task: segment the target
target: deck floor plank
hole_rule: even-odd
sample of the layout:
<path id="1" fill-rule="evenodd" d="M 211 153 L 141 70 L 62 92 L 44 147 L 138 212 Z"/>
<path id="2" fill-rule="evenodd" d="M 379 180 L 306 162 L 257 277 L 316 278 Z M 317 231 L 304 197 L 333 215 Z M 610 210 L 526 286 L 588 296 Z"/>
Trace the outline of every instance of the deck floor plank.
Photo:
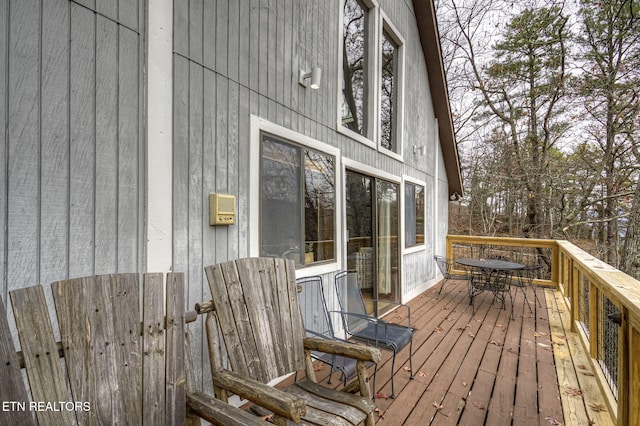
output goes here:
<path id="1" fill-rule="evenodd" d="M 559 365 L 559 357 L 562 363 L 564 374 L 558 373 L 561 397 L 563 398 L 563 408 L 567 399 L 571 400 L 572 406 L 581 406 L 575 411 L 579 421 L 587 424 L 606 425 L 613 425 L 612 421 L 607 409 L 607 405 L 600 392 L 598 384 L 590 368 L 590 361 L 578 337 L 570 332 L 570 321 L 568 312 L 560 308 L 563 303 L 560 293 L 548 291 L 549 304 L 557 309 L 550 310 L 557 316 L 556 320 L 560 322 L 552 326 L 552 339 L 554 346 L 554 353 L 557 365 Z"/>

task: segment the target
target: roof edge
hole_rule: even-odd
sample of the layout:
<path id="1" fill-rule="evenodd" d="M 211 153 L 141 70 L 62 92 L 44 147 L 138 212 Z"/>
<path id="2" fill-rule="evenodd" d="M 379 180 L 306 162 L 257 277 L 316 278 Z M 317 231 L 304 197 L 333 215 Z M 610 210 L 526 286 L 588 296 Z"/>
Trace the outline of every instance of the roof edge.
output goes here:
<path id="1" fill-rule="evenodd" d="M 464 193 L 458 152 L 449 100 L 446 78 L 442 57 L 439 34 L 433 0 L 412 0 L 414 11 L 423 52 L 427 68 L 429 84 L 435 113 L 438 120 L 440 143 L 443 154 L 447 176 L 449 183 L 449 195 L 452 196 L 456 194 L 463 195 Z"/>

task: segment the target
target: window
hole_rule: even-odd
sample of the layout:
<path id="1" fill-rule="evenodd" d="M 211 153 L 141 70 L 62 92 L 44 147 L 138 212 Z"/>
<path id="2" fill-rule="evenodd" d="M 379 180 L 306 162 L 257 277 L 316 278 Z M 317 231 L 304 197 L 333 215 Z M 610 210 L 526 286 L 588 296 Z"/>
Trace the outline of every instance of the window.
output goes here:
<path id="1" fill-rule="evenodd" d="M 343 70 L 342 107 L 342 125 L 360 135 L 367 137 L 367 107 L 369 102 L 367 90 L 368 58 L 367 50 L 369 27 L 369 9 L 358 0 L 346 0 L 344 5 L 343 24 L 343 57 L 342 66 Z"/>
<path id="2" fill-rule="evenodd" d="M 406 182 L 405 185 L 405 247 L 411 247 L 424 244 L 424 219 L 425 215 L 424 194 L 424 186 Z"/>
<path id="3" fill-rule="evenodd" d="M 335 260 L 335 158 L 331 156 L 281 140 L 264 133 L 261 140 L 260 205 L 261 213 L 260 256 L 291 258 L 298 265 L 302 265 Z"/>
<path id="4" fill-rule="evenodd" d="M 402 119 L 402 95 L 404 51 L 404 41 L 374 0 L 344 0 L 342 14 L 341 43 L 342 61 L 341 59 L 342 87 L 339 100 L 338 130 L 352 138 L 397 159 L 402 161 L 402 143 L 401 139 Z"/>
<path id="5" fill-rule="evenodd" d="M 382 147 L 393 152 L 399 152 L 395 135 L 396 126 L 397 80 L 396 75 L 398 67 L 398 46 L 385 30 L 382 37 L 381 72 L 380 105 L 380 143 Z"/>

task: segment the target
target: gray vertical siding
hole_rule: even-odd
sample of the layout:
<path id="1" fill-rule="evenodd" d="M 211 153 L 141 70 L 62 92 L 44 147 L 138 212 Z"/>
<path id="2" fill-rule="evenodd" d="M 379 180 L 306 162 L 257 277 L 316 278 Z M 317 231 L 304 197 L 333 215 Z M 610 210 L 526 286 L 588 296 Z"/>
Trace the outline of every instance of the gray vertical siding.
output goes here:
<path id="1" fill-rule="evenodd" d="M 0 43 L 2 99 L 0 117 L 6 131 L 0 137 L 0 204 L 2 225 L 6 231 L 1 243 L 0 293 L 5 302 L 9 290 L 71 277 L 108 272 L 142 272 L 143 176 L 143 148 L 141 123 L 141 55 L 142 2 L 130 0 L 72 1 L 66 0 L 2 0 L 0 4 Z"/>

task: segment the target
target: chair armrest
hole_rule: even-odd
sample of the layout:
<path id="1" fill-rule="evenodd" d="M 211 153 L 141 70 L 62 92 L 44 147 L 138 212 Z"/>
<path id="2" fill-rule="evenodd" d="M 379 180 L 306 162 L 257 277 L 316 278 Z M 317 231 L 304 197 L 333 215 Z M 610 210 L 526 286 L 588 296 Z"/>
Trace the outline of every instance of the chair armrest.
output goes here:
<path id="1" fill-rule="evenodd" d="M 265 408 L 296 423 L 301 422 L 301 417 L 305 415 L 307 410 L 306 403 L 301 399 L 281 390 L 252 379 L 248 378 L 227 370 L 220 370 L 222 371 L 212 372 L 212 377 L 214 386 L 224 389 Z"/>
<path id="2" fill-rule="evenodd" d="M 303 341 L 304 348 L 308 350 L 318 351 L 334 355 L 338 355 L 363 361 L 370 361 L 375 363 L 379 363 L 381 359 L 381 354 L 379 349 L 372 347 L 368 347 L 340 341 L 315 338 L 305 338 Z"/>
<path id="3" fill-rule="evenodd" d="M 186 398 L 187 402 L 187 407 L 193 412 L 203 419 L 217 426 L 264 426 L 265 422 L 248 412 L 217 399 L 212 396 L 199 391 L 187 394 Z"/>

